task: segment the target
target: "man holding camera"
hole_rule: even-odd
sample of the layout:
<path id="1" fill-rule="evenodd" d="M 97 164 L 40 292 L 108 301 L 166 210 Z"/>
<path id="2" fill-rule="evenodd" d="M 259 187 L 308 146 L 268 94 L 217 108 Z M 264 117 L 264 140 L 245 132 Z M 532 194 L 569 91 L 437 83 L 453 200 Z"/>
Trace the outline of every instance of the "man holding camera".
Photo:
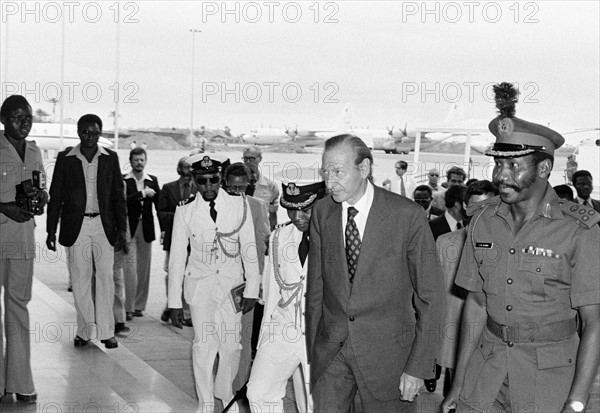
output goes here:
<path id="1" fill-rule="evenodd" d="M 4 318 L 0 318 L 0 329 L 6 328 L 6 352 L 4 352 L 3 334 L 0 330 L 0 397 L 6 390 L 6 398 L 15 393 L 18 402 L 32 403 L 37 400 L 30 363 L 29 320 L 27 305 L 31 298 L 34 261 L 35 256 L 34 223 L 33 215 L 41 215 L 48 198 L 45 188 L 45 182 L 41 152 L 34 142 L 25 141 L 32 127 L 32 108 L 23 96 L 13 95 L 5 100 L 0 109 L 0 120 L 4 127 L 4 133 L 0 135 L 0 288 L 4 290 Z"/>

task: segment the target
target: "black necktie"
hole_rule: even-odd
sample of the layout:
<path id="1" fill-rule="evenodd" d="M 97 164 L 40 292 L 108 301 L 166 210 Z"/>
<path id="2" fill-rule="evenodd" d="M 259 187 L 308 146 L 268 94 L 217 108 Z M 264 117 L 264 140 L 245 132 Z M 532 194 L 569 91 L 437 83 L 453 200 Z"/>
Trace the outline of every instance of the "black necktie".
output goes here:
<path id="1" fill-rule="evenodd" d="M 213 221 L 214 222 L 216 223 L 217 216 L 217 212 L 215 208 L 215 204 L 214 200 L 211 200 L 209 204 L 210 206 L 210 215 Z"/>
<path id="2" fill-rule="evenodd" d="M 583 205 L 585 206 L 589 206 L 589 204 L 587 200 L 584 200 Z"/>
<path id="3" fill-rule="evenodd" d="M 464 225 L 462 221 L 457 221 L 456 229 L 458 230 L 464 228 Z"/>
<path id="4" fill-rule="evenodd" d="M 345 231 L 346 245 L 346 255 L 350 279 L 350 282 L 353 282 L 354 274 L 355 276 L 360 251 L 361 245 L 361 240 L 357 225 L 354 218 L 358 213 L 357 209 L 353 207 L 348 207 L 348 217 Z"/>
<path id="5" fill-rule="evenodd" d="M 190 183 L 187 182 L 183 184 L 183 200 L 187 200 L 190 196 Z"/>
<path id="6" fill-rule="evenodd" d="M 309 232 L 307 231 L 303 232 L 302 239 L 298 247 L 298 252 L 301 265 L 304 266 L 308 252 L 309 252 Z"/>

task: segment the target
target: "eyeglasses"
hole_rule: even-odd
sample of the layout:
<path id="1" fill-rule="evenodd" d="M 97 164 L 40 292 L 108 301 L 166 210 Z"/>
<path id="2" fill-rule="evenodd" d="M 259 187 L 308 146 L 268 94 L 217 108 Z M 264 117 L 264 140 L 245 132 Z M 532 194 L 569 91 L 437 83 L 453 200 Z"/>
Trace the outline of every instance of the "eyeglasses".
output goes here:
<path id="1" fill-rule="evenodd" d="M 414 202 L 421 204 L 422 203 L 427 203 L 431 201 L 431 199 L 430 198 L 424 199 L 417 199 L 419 198 L 415 199 L 414 198 Z"/>
<path id="2" fill-rule="evenodd" d="M 429 174 L 430 177 L 439 177 L 439 174 Z"/>
<path id="3" fill-rule="evenodd" d="M 220 182 L 222 177 L 216 176 L 213 177 L 209 178 L 198 178 L 196 179 L 196 183 L 199 185 L 205 185 L 209 183 L 209 182 L 212 184 L 216 184 Z"/>
<path id="4" fill-rule="evenodd" d="M 16 115 L 18 116 L 13 116 L 9 118 L 12 119 L 12 120 L 22 124 L 25 121 L 30 124 L 32 123 L 33 119 L 34 118 L 30 115 L 25 116 L 21 115 Z"/>
<path id="5" fill-rule="evenodd" d="M 243 161 L 246 162 L 254 162 L 256 159 L 256 157 L 247 157 L 246 156 L 242 157 Z"/>
<path id="6" fill-rule="evenodd" d="M 99 131 L 83 130 L 79 133 L 83 136 L 84 136 L 96 138 L 100 136 L 101 134 L 101 132 Z"/>

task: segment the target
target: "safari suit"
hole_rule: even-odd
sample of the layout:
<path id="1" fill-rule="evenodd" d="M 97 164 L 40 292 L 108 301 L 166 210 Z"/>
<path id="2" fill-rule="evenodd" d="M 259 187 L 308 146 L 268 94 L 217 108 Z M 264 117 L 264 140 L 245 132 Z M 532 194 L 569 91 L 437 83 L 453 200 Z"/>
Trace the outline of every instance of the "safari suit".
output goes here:
<path id="1" fill-rule="evenodd" d="M 476 205 L 468 211 L 472 218 L 456 281 L 457 285 L 474 292 L 483 292 L 486 297 L 488 321 L 479 343 L 468 364 L 460 399 L 477 411 L 486 411 L 493 405 L 504 382 L 508 378 L 508 392 L 513 412 L 559 412 L 566 401 L 574 375 L 579 344 L 575 319 L 578 307 L 600 303 L 599 260 L 600 230 L 596 224 L 600 219 L 600 215 L 593 209 L 560 199 L 549 185 L 535 216 L 526 223 L 517 234 L 513 236 L 513 222 L 509 205 L 494 197 Z M 504 340 L 490 332 L 490 319 L 497 323 L 508 326 Z"/>
<path id="2" fill-rule="evenodd" d="M 283 412 L 284 408 L 282 399 L 285 395 L 287 381 L 294 373 L 294 385 L 299 413 L 312 411 L 312 404 L 308 390 L 308 367 L 306 353 L 304 312 L 308 258 L 302 266 L 298 254 L 298 247 L 304 235 L 293 224 L 289 223 L 273 232 L 269 240 L 269 257 L 263 276 L 263 298 L 265 302 L 265 308 L 258 346 L 258 352 L 253 366 L 248 389 L 248 394 L 251 410 L 256 413 L 269 411 Z M 277 280 L 275 270 L 287 286 L 295 286 L 287 290 L 282 288 Z M 281 306 L 289 300 L 289 304 Z"/>
<path id="3" fill-rule="evenodd" d="M 237 371 L 240 358 L 240 331 L 241 313 L 235 313 L 230 294 L 231 289 L 243 283 L 246 277 L 245 298 L 259 298 L 260 279 L 256 257 L 255 235 L 250 210 L 244 197 L 231 196 L 221 189 L 215 201 L 217 216 L 216 223 L 211 220 L 209 203 L 198 196 L 190 198 L 185 205 L 178 207 L 174 217 L 169 266 L 168 307 L 173 308 L 182 308 L 182 285 L 185 292 L 184 296 L 190 307 L 195 336 L 193 344 L 193 368 L 199 402 L 199 412 L 214 412 L 213 395 L 226 403 L 233 398 L 232 383 Z M 220 356 L 217 374 L 213 382 L 213 367 L 217 352 Z M 192 248 L 186 265 L 188 242 Z M 232 233 L 229 237 L 217 235 Z"/>

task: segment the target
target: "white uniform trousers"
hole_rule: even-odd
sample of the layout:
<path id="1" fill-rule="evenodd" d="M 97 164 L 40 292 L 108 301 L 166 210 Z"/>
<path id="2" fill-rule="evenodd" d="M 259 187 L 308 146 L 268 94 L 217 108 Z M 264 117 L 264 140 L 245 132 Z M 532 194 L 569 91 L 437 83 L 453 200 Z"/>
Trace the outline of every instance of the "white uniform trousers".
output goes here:
<path id="1" fill-rule="evenodd" d="M 287 323 L 283 330 L 277 328 L 275 332 L 264 333 L 253 364 L 247 393 L 252 413 L 284 413 L 283 397 L 285 396 L 288 379 L 293 375 L 294 389 L 298 411 L 302 413 L 313 410 L 310 398 L 305 392 L 304 377 L 309 373 L 302 371 L 302 360 L 305 355 L 305 337 L 300 330 L 294 328 Z M 268 324 L 262 328 L 268 328 Z"/>
<path id="2" fill-rule="evenodd" d="M 134 277 L 127 277 L 127 272 L 125 273 L 126 291 L 126 312 L 133 312 L 136 310 L 145 311 L 148 298 L 150 277 L 152 242 L 147 243 L 144 239 L 142 225 L 141 219 L 138 223 L 135 233 L 132 237 L 131 247 L 128 255 L 129 263 L 135 267 Z"/>
<path id="3" fill-rule="evenodd" d="M 0 302 L 0 395 L 5 390 L 10 393 L 31 394 L 35 391 L 30 363 L 30 325 L 27 305 L 31 298 L 34 258 L 29 259 L 0 259 L 0 291 L 4 288 L 4 316 L 2 312 L 2 306 Z M 6 337 L 6 352 L 4 352 L 3 333 Z"/>
<path id="4" fill-rule="evenodd" d="M 192 354 L 193 368 L 199 402 L 198 412 L 207 413 L 214 413 L 214 397 L 219 398 L 225 406 L 233 397 L 232 383 L 237 373 L 240 359 L 241 347 L 240 343 L 241 313 L 234 313 L 233 305 L 227 292 L 217 285 L 208 298 L 194 304 L 190 303 L 190 310 L 195 336 L 192 348 Z M 220 356 L 216 375 L 213 379 L 213 369 L 217 354 Z M 236 403 L 229 412 L 238 412 Z"/>
<path id="5" fill-rule="evenodd" d="M 69 247 L 69 263 L 78 324 L 77 335 L 86 340 L 93 338 L 95 329 L 97 338 L 101 340 L 110 338 L 114 336 L 114 317 L 113 312 L 114 290 L 113 265 L 114 261 L 114 249 L 109 243 L 104 231 L 100 216 L 93 217 L 84 217 L 79 235 L 73 246 Z M 92 279 L 94 283 L 94 293 L 92 293 Z"/>

